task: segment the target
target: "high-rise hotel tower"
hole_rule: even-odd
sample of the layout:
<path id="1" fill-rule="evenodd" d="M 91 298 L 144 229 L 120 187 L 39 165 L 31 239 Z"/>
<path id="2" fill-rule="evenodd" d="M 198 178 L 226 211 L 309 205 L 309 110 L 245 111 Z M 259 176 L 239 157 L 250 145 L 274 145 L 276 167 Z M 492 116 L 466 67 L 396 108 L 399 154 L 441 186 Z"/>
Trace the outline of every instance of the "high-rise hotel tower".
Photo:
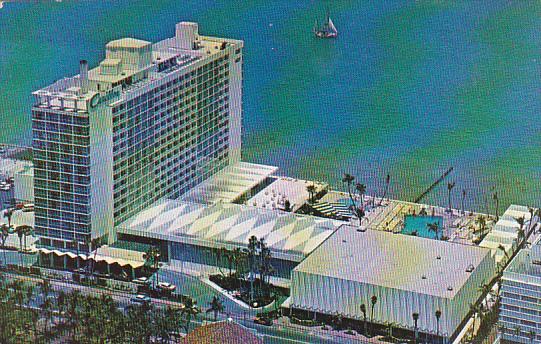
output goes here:
<path id="1" fill-rule="evenodd" d="M 242 102 L 242 41 L 201 36 L 196 23 L 183 22 L 176 25 L 176 36 L 153 44 L 138 39 L 126 38 L 109 42 L 106 46 L 106 56 L 99 66 L 89 70 L 87 61 L 80 61 L 80 75 L 60 80 L 49 86 L 33 93 L 35 100 L 32 111 L 35 182 L 35 231 L 40 237 L 40 246 L 86 252 L 91 239 L 100 239 L 107 243 L 115 240 L 114 227 L 162 197 L 176 198 L 224 168 L 240 161 Z"/>

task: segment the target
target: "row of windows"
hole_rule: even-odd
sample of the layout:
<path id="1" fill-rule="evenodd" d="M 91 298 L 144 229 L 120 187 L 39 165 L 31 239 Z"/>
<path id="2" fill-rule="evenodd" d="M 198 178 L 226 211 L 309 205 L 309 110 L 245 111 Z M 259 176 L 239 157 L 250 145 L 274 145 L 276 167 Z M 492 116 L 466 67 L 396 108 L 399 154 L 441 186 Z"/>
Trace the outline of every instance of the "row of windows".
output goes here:
<path id="1" fill-rule="evenodd" d="M 517 300 L 526 301 L 532 303 L 541 304 L 541 298 L 536 298 L 524 295 L 520 295 L 513 293 L 511 293 L 507 291 L 503 291 L 502 293 L 502 297 L 508 297 L 508 298 Z"/>
<path id="2" fill-rule="evenodd" d="M 33 120 L 47 121 L 51 122 L 55 122 L 63 124 L 70 124 L 82 126 L 89 126 L 89 120 L 88 116 L 78 116 L 72 113 L 61 113 L 53 112 L 42 110 L 34 110 L 32 113 Z"/>

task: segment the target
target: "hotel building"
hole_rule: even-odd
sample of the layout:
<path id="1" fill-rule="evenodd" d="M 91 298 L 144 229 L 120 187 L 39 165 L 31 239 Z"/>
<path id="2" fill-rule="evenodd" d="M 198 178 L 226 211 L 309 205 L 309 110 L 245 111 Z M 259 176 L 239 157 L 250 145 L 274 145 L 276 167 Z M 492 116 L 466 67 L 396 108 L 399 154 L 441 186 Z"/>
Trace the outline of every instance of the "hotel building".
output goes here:
<path id="1" fill-rule="evenodd" d="M 175 36 L 154 44 L 133 38 L 124 38 L 107 43 L 105 58 L 97 67 L 89 70 L 87 61 L 81 61 L 79 75 L 61 80 L 33 93 L 35 99 L 32 110 L 33 147 L 34 151 L 35 227 L 42 247 L 88 252 L 90 239 L 99 239 L 105 244 L 116 240 L 115 227 L 162 198 L 175 199 L 227 167 L 240 163 L 242 103 L 242 41 L 201 36 L 196 23 L 183 22 L 176 25 Z"/>
<path id="2" fill-rule="evenodd" d="M 528 249 L 524 249 L 519 252 L 511 262 L 504 272 L 502 280 L 501 299 L 501 310 L 499 320 L 499 329 L 501 342 L 524 343 L 541 343 L 541 243 L 539 242 Z"/>

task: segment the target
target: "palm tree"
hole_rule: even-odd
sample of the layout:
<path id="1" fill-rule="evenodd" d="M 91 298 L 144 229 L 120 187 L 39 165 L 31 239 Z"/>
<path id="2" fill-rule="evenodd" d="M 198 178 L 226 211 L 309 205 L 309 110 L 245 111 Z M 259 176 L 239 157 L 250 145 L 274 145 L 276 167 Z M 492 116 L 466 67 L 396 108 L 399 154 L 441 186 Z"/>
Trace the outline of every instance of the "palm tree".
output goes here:
<path id="1" fill-rule="evenodd" d="M 461 213 L 464 214 L 465 212 L 465 205 L 466 191 L 464 188 L 462 191 L 461 209 Z"/>
<path id="2" fill-rule="evenodd" d="M 40 307 L 42 310 L 45 316 L 46 323 L 45 324 L 45 330 L 47 333 L 48 329 L 48 323 L 49 325 L 51 318 L 52 320 L 52 309 L 53 305 L 51 300 L 49 297 L 52 291 L 50 283 L 46 280 L 42 280 L 42 281 L 39 286 L 41 295 L 42 295 L 44 300 L 41 306 Z"/>
<path id="3" fill-rule="evenodd" d="M 72 245 L 75 247 L 77 256 L 76 259 L 76 266 L 78 270 L 80 267 L 79 247 L 79 243 L 77 239 L 74 238 L 72 241 Z"/>
<path id="4" fill-rule="evenodd" d="M 497 248 L 503 252 L 506 259 L 509 260 L 510 258 L 509 254 L 508 253 L 503 245 L 504 244 L 499 244 Z"/>
<path id="5" fill-rule="evenodd" d="M 484 296 L 488 295 L 490 293 L 491 289 L 490 285 L 485 283 L 483 283 L 479 286 L 478 291 Z M 485 307 L 486 308 L 488 308 L 488 306 L 486 302 L 486 297 L 482 303 Z"/>
<path id="6" fill-rule="evenodd" d="M 5 210 L 3 214 L 4 217 L 7 218 L 8 222 L 8 226 L 11 227 L 11 221 L 14 210 L 13 208 L 8 208 L 10 209 Z"/>
<path id="7" fill-rule="evenodd" d="M 158 274 L 157 270 L 159 266 L 159 259 L 161 255 L 160 249 L 156 246 L 152 246 L 143 254 L 143 258 L 145 261 L 145 265 L 150 266 L 156 271 L 155 276 L 156 274 L 156 278 L 154 280 L 154 288 L 158 280 Z"/>
<path id="8" fill-rule="evenodd" d="M 528 232 L 530 232 L 533 224 L 534 223 L 535 209 L 530 207 L 528 209 L 530 215 L 530 219 L 528 225 Z"/>
<path id="9" fill-rule="evenodd" d="M 372 334 L 373 334 L 374 314 L 374 309 L 376 304 L 378 300 L 377 296 L 375 295 L 374 294 L 371 298 L 371 330 Z"/>
<path id="10" fill-rule="evenodd" d="M 496 191 L 493 195 L 493 199 L 495 203 L 495 210 L 496 220 L 499 220 L 499 200 L 497 192 Z"/>
<path id="11" fill-rule="evenodd" d="M 250 299 L 251 303 L 253 302 L 254 298 L 254 285 L 256 265 L 256 252 L 258 245 L 259 241 L 258 240 L 255 236 L 251 236 L 249 239 L 248 246 L 248 256 L 249 270 L 250 276 L 249 274 L 250 286 Z"/>
<path id="12" fill-rule="evenodd" d="M 381 199 L 379 203 L 379 205 L 380 207 L 387 194 L 390 183 L 390 174 L 387 174 L 385 180 L 385 188 Z"/>
<path id="13" fill-rule="evenodd" d="M 355 177 L 351 175 L 346 173 L 343 178 L 342 181 L 342 182 L 347 184 L 347 188 L 349 196 L 353 206 L 355 206 L 355 202 L 353 198 L 353 196 L 351 192 L 351 186 L 355 178 Z"/>
<path id="14" fill-rule="evenodd" d="M 480 232 L 482 236 L 483 235 L 486 229 L 487 221 L 486 223 L 486 218 L 482 215 L 479 215 L 475 221 L 478 226 Z"/>
<path id="15" fill-rule="evenodd" d="M 359 194 L 361 198 L 361 207 L 365 208 L 364 207 L 364 196 L 366 192 L 366 185 L 361 183 L 356 183 L 356 190 Z"/>
<path id="16" fill-rule="evenodd" d="M 24 241 L 24 250 L 26 251 L 27 246 L 26 243 L 26 237 L 29 235 L 33 235 L 33 227 L 28 225 L 23 225 L 15 227 L 15 230 L 19 236 L 19 232 L 21 232 L 22 237 Z"/>
<path id="17" fill-rule="evenodd" d="M 437 222 L 433 222 L 435 223 L 429 223 L 426 225 L 429 231 L 433 231 L 435 234 L 436 239 L 439 239 L 438 235 L 439 233 L 440 228 L 439 227 L 439 223 Z"/>
<path id="18" fill-rule="evenodd" d="M 525 219 L 523 215 L 522 217 L 516 218 L 515 219 L 519 225 L 519 229 L 517 229 L 517 238 L 518 248 L 516 249 L 520 249 L 523 245 L 526 239 L 526 236 L 523 228 L 525 223 Z"/>
<path id="19" fill-rule="evenodd" d="M 183 326 L 186 332 L 190 331 L 189 330 L 189 326 L 193 316 L 193 318 L 195 318 L 199 312 L 199 309 L 196 307 L 191 298 L 187 298 L 184 303 L 184 307 L 181 311 L 181 313 L 184 317 L 184 322 Z"/>
<path id="20" fill-rule="evenodd" d="M 360 309 L 363 314 L 364 330 L 364 334 L 366 337 L 367 333 L 367 311 L 366 306 L 365 304 L 361 304 Z"/>
<path id="21" fill-rule="evenodd" d="M 451 197 L 451 193 L 456 184 L 455 182 L 450 182 L 447 184 L 448 196 L 448 211 L 451 212 L 452 212 Z"/>
<path id="22" fill-rule="evenodd" d="M 418 325 L 419 313 L 415 312 L 412 315 L 414 322 L 414 343 L 417 343 L 418 337 Z"/>
<path id="23" fill-rule="evenodd" d="M 213 312 L 214 316 L 214 320 L 216 323 L 217 319 L 217 315 L 218 313 L 222 313 L 224 311 L 224 307 L 222 302 L 217 296 L 213 296 L 212 301 L 209 303 L 211 308 L 207 309 L 206 313 Z"/>
<path id="24" fill-rule="evenodd" d="M 437 324 L 436 335 L 437 336 L 439 337 L 440 319 L 442 314 L 441 310 L 436 310 L 435 315 Z"/>
<path id="25" fill-rule="evenodd" d="M 4 248 L 3 252 L 4 258 L 4 264 L 7 264 L 7 258 L 6 254 L 5 245 L 10 233 L 9 232 L 10 227 L 6 224 L 1 224 L 0 227 L 0 237 L 2 248 Z"/>
<path id="26" fill-rule="evenodd" d="M 21 266 L 22 267 L 24 266 L 22 254 L 23 248 L 23 239 L 25 228 L 24 230 L 23 226 L 19 226 L 15 228 L 15 231 L 19 239 L 20 246 L 19 249 L 19 254 Z"/>
<path id="27" fill-rule="evenodd" d="M 291 203 L 287 198 L 284 203 L 284 210 L 287 212 L 291 212 Z"/>
<path id="28" fill-rule="evenodd" d="M 473 317 L 472 332 L 472 337 L 475 330 L 475 325 L 477 317 L 477 313 L 479 312 L 479 308 L 478 306 L 474 304 L 470 304 L 470 312 L 472 313 Z"/>
<path id="29" fill-rule="evenodd" d="M 311 184 L 306 187 L 307 191 L 309 194 L 309 202 L 312 203 L 314 202 L 314 197 L 316 190 L 316 188 L 314 184 Z"/>

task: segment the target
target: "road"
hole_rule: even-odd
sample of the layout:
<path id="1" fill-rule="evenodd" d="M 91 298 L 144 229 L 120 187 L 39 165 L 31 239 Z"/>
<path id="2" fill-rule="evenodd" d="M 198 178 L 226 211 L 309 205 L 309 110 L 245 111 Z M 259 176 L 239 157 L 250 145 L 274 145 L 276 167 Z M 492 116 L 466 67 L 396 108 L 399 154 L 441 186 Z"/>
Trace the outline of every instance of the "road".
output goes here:
<path id="1" fill-rule="evenodd" d="M 275 324 L 271 326 L 260 325 L 253 322 L 254 311 L 245 310 L 235 303 L 221 296 L 225 309 L 224 314 L 218 314 L 218 320 L 226 320 L 230 318 L 259 334 L 263 338 L 265 343 L 282 343 L 287 344 L 300 343 L 359 343 L 359 341 L 348 338 L 343 338 L 336 334 L 318 333 L 313 330 L 281 324 Z M 194 277 L 165 270 L 160 273 L 159 280 L 174 283 L 180 288 L 181 293 L 192 296 L 203 311 L 193 322 L 200 325 L 211 320 L 212 316 L 203 313 L 213 296 L 218 294 L 214 289 Z M 109 295 L 118 303 L 120 308 L 124 308 L 131 303 L 130 300 L 133 295 L 122 292 L 80 285 L 69 282 L 50 280 L 54 298 L 61 291 L 77 290 L 86 295 L 95 295 L 104 294 Z M 152 302 L 156 307 L 163 308 L 169 306 L 178 307 L 179 303 L 167 300 L 153 298 Z M 39 294 L 37 288 L 35 297 L 31 306 L 37 307 L 43 303 L 43 297 Z M 41 278 L 16 276 L 30 282 L 39 284 L 42 280 Z M 18 253 L 11 251 L 9 253 L 12 259 L 18 259 Z"/>

